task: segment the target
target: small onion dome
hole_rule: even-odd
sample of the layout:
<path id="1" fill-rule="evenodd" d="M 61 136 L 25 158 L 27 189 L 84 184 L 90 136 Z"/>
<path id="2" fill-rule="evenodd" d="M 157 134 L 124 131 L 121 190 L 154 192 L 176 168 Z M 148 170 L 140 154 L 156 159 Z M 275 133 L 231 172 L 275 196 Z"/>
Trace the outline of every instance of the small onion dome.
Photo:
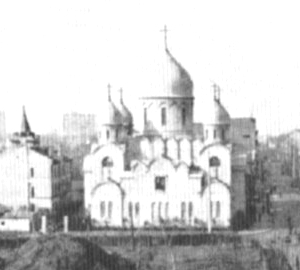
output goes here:
<path id="1" fill-rule="evenodd" d="M 226 109 L 225 108 L 222 104 L 220 100 L 220 92 L 219 88 L 217 89 L 215 89 L 215 94 L 213 102 L 214 103 L 209 106 L 210 107 L 208 111 L 207 112 L 207 116 L 204 122 L 206 123 L 204 124 L 215 125 L 230 125 L 231 121 L 230 116 Z M 216 87 L 215 84 L 214 87 Z"/>
<path id="2" fill-rule="evenodd" d="M 104 120 L 101 122 L 105 125 L 121 125 L 123 121 L 121 112 L 118 109 L 112 101 L 111 99 L 110 90 L 110 85 L 108 85 L 108 99 L 105 105 L 103 112 L 104 117 L 102 119 Z"/>
<path id="3" fill-rule="evenodd" d="M 122 117 L 122 124 L 126 126 L 132 125 L 133 123 L 133 117 L 131 113 L 127 107 L 125 105 L 123 101 L 123 90 L 121 89 L 119 90 L 120 96 L 119 104 L 118 108 Z"/>

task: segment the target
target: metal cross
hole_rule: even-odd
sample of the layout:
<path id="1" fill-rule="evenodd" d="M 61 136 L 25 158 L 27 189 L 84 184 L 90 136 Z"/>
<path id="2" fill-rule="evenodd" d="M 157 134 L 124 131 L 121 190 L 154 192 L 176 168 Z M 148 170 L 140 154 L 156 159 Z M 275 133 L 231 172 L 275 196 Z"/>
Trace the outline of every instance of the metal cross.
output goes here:
<path id="1" fill-rule="evenodd" d="M 107 89 L 108 87 L 108 99 L 110 102 L 111 98 L 111 86 L 108 82 Z"/>
<path id="2" fill-rule="evenodd" d="M 120 102 L 123 103 L 123 89 L 121 88 L 119 89 L 120 97 Z"/>
<path id="3" fill-rule="evenodd" d="M 220 100 L 220 87 L 215 83 L 213 83 L 214 95 L 214 99 L 218 101 Z"/>
<path id="4" fill-rule="evenodd" d="M 164 32 L 164 37 L 165 47 L 167 50 L 167 32 L 170 30 L 168 30 L 166 25 L 165 24 L 164 29 L 160 30 L 160 32 Z"/>

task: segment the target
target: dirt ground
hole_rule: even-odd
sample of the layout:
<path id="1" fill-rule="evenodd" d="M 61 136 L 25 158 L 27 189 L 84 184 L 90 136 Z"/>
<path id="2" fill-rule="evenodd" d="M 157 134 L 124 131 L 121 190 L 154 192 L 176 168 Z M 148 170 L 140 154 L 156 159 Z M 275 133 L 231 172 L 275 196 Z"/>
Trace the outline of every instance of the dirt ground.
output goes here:
<path id="1" fill-rule="evenodd" d="M 96 242 L 91 238 L 87 239 L 63 235 L 53 235 L 51 236 L 43 236 L 31 239 L 17 247 L 0 247 L 0 270 L 69 270 L 124 270 L 128 269 L 139 270 L 193 270 L 197 269 L 214 270 L 268 270 L 265 259 L 262 255 L 261 250 L 248 244 L 232 243 L 204 244 L 200 246 L 186 246 L 154 245 L 150 247 L 136 245 L 133 249 L 132 245 L 126 246 L 102 246 Z M 277 270 L 284 270 L 280 268 Z"/>

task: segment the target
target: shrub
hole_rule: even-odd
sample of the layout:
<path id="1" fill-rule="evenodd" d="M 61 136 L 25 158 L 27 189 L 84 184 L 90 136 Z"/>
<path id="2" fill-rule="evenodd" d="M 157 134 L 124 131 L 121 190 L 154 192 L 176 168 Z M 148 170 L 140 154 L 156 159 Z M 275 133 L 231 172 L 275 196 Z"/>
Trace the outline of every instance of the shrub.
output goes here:
<path id="1" fill-rule="evenodd" d="M 234 231 L 236 231 L 244 229 L 247 227 L 246 219 L 245 215 L 243 211 L 239 210 L 233 216 L 231 220 L 231 226 Z"/>

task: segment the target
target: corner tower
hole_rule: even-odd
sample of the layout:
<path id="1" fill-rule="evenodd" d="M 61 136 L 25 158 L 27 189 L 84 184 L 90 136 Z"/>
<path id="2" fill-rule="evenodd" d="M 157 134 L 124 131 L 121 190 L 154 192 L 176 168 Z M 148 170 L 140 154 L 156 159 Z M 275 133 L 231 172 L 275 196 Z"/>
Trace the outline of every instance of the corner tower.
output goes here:
<path id="1" fill-rule="evenodd" d="M 182 66 L 173 56 L 170 52 L 167 45 L 167 30 L 165 26 L 163 31 L 165 36 L 165 44 L 159 64 L 154 72 L 154 77 L 151 77 L 151 88 L 147 94 L 140 98 L 142 104 L 143 114 L 143 131 L 145 135 L 161 135 L 166 138 L 174 137 L 177 138 L 191 137 L 193 128 L 193 104 L 194 100 L 193 93 L 193 83 L 187 71 Z"/>
<path id="2" fill-rule="evenodd" d="M 39 137 L 31 130 L 30 126 L 25 109 L 24 105 L 23 107 L 23 111 L 22 115 L 21 128 L 20 132 L 15 132 L 12 137 L 10 141 L 11 141 L 12 145 L 18 146 L 22 146 L 26 145 L 30 147 L 34 147 L 39 146 L 40 140 L 39 142 Z"/>
<path id="3" fill-rule="evenodd" d="M 120 90 L 119 95 L 119 100 L 116 104 L 112 101 L 111 94 L 111 87 L 112 86 L 108 85 L 108 93 L 107 100 L 105 106 L 102 111 L 103 117 L 101 125 L 100 136 L 99 140 L 100 144 L 113 143 L 117 143 L 122 142 L 132 135 L 133 124 L 133 120 L 132 116 L 130 112 L 123 102 L 122 88 Z"/>
<path id="4" fill-rule="evenodd" d="M 214 95 L 213 102 L 206 114 L 208 116 L 204 122 L 204 138 L 206 144 L 215 143 L 220 143 L 225 144 L 229 143 L 230 131 L 230 124 L 231 122 L 230 115 L 222 104 L 220 98 L 220 88 L 215 83 L 213 86 Z"/>

